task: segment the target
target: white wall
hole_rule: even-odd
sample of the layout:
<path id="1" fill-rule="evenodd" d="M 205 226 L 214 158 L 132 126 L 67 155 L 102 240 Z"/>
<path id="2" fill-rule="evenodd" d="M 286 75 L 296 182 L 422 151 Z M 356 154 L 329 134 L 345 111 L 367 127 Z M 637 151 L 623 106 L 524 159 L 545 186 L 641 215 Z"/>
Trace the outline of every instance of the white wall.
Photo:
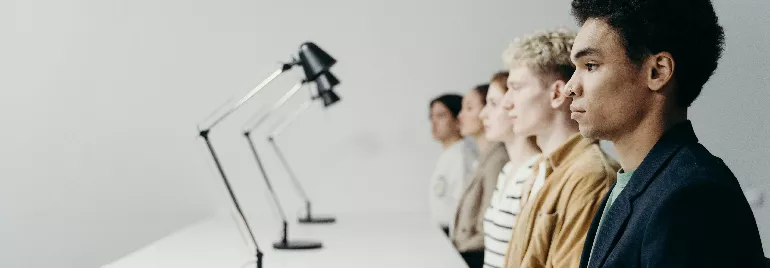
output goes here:
<path id="1" fill-rule="evenodd" d="M 573 25 L 567 0 L 533 1 L 416 1 L 292 0 L 286 1 L 202 0 L 65 1 L 19 0 L 0 2 L 0 73 L 0 114 L 2 146 L 0 172 L 0 267 L 97 267 L 227 206 L 226 195 L 201 139 L 196 138 L 196 124 L 227 99 L 245 93 L 293 53 L 301 42 L 312 39 L 340 61 L 334 70 L 343 83 L 338 90 L 344 101 L 324 112 L 316 105 L 278 138 L 320 212 L 341 213 L 363 211 L 425 211 L 427 180 L 440 149 L 430 139 L 427 103 L 432 97 L 447 91 L 464 92 L 501 67 L 500 54 L 512 38 L 539 28 Z M 762 11 L 768 9 L 767 1 L 758 0 L 716 4 L 728 34 L 728 48 L 719 70 L 693 109 L 692 118 L 703 142 L 728 162 L 745 187 L 769 190 L 762 175 L 770 173 L 768 141 L 767 74 L 768 21 Z M 213 140 L 251 220 L 276 220 L 254 163 L 239 130 L 259 103 L 268 105 L 300 77 L 297 71 L 278 79 L 267 91 L 213 132 Z M 265 143 L 259 143 L 291 219 L 302 206 Z M 770 211 L 756 211 L 765 240 L 770 242 Z M 298 105 L 306 95 L 304 90 L 285 110 Z"/>
<path id="2" fill-rule="evenodd" d="M 743 189 L 763 193 L 766 199 L 770 193 L 770 182 L 768 182 L 770 151 L 770 142 L 768 135 L 770 128 L 770 69 L 767 64 L 770 60 L 770 18 L 762 12 L 770 9 L 770 0 L 751 0 L 742 2 L 713 1 L 721 22 L 726 31 L 726 50 L 715 74 L 706 86 L 700 98 L 696 100 L 690 112 L 690 116 L 701 141 L 714 154 L 723 158 L 741 183 Z M 763 241 L 766 255 L 770 255 L 770 205 L 765 201 L 764 206 L 754 209 Z"/>

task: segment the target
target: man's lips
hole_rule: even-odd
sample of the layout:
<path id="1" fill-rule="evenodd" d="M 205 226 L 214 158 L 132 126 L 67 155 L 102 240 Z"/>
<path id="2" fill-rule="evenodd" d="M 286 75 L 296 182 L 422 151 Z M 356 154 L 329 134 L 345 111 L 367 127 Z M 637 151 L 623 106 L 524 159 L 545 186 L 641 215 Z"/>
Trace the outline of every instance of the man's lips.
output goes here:
<path id="1" fill-rule="evenodd" d="M 573 112 L 581 113 L 585 112 L 585 109 L 581 108 L 576 106 L 570 105 L 570 111 Z"/>

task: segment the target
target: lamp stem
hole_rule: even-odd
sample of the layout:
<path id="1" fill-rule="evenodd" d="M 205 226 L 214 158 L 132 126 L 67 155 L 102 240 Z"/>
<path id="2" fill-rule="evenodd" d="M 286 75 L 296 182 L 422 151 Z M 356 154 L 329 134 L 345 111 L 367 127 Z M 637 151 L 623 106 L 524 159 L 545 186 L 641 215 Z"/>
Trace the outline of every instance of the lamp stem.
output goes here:
<path id="1" fill-rule="evenodd" d="M 257 259 L 258 263 L 258 267 L 261 267 L 261 259 L 263 254 L 260 249 L 254 235 L 249 223 L 242 210 L 240 206 L 236 196 L 227 178 L 220 161 L 217 155 L 209 138 L 209 134 L 210 130 L 204 130 L 200 131 L 200 135 L 205 141 L 217 168 L 217 169 L 221 176 L 231 199 L 236 209 L 248 232 L 249 236 L 255 247 L 256 251 Z"/>
<path id="2" fill-rule="evenodd" d="M 288 224 L 286 220 L 284 218 L 282 225 L 283 223 L 283 228 L 282 243 L 287 244 L 288 244 Z"/>
<path id="3" fill-rule="evenodd" d="M 298 180 L 294 172 L 289 165 L 285 157 L 272 136 L 268 138 L 269 143 L 275 152 L 280 162 L 286 171 L 293 184 L 295 188 L 301 196 L 306 203 L 309 203 L 310 201 L 308 196 L 304 189 Z M 307 212 L 310 213 L 310 211 Z"/>
<path id="4" fill-rule="evenodd" d="M 279 211 L 281 218 L 285 224 L 287 220 L 285 213 L 281 204 L 275 192 L 267 173 L 259 156 L 257 152 L 256 147 L 253 141 L 250 136 L 250 132 L 243 133 L 244 134 L 250 146 L 250 148 L 256 161 L 263 178 L 266 184 L 276 206 Z"/>
<path id="5" fill-rule="evenodd" d="M 263 267 L 262 263 L 263 259 L 263 253 L 259 251 L 256 254 L 256 262 L 257 268 L 261 268 Z"/>

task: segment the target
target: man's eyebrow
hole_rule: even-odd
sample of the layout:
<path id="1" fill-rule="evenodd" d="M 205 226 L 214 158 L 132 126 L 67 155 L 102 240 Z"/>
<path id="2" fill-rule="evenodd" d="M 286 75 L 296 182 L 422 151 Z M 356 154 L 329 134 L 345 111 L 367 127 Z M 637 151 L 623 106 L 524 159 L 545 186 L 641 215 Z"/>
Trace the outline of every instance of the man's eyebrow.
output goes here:
<path id="1" fill-rule="evenodd" d="M 600 51 L 597 49 L 592 47 L 588 47 L 580 50 L 576 52 L 572 58 L 573 61 L 576 61 L 581 58 L 586 56 L 597 55 L 595 56 L 601 55 Z"/>

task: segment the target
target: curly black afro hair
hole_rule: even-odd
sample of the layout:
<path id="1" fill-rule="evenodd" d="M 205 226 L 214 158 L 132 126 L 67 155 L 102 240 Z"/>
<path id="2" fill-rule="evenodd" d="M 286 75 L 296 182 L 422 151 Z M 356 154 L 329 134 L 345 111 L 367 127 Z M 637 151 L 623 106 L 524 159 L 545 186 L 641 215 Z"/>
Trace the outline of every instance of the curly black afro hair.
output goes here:
<path id="1" fill-rule="evenodd" d="M 627 55 L 632 62 L 639 64 L 649 55 L 665 51 L 671 53 L 676 64 L 674 76 L 677 86 L 677 102 L 680 107 L 689 107 L 701 92 L 704 85 L 716 69 L 724 47 L 724 31 L 719 22 L 710 0 L 573 0 L 571 5 L 573 15 L 581 26 L 589 19 L 597 19 L 605 22 L 615 29 L 623 41 Z"/>

